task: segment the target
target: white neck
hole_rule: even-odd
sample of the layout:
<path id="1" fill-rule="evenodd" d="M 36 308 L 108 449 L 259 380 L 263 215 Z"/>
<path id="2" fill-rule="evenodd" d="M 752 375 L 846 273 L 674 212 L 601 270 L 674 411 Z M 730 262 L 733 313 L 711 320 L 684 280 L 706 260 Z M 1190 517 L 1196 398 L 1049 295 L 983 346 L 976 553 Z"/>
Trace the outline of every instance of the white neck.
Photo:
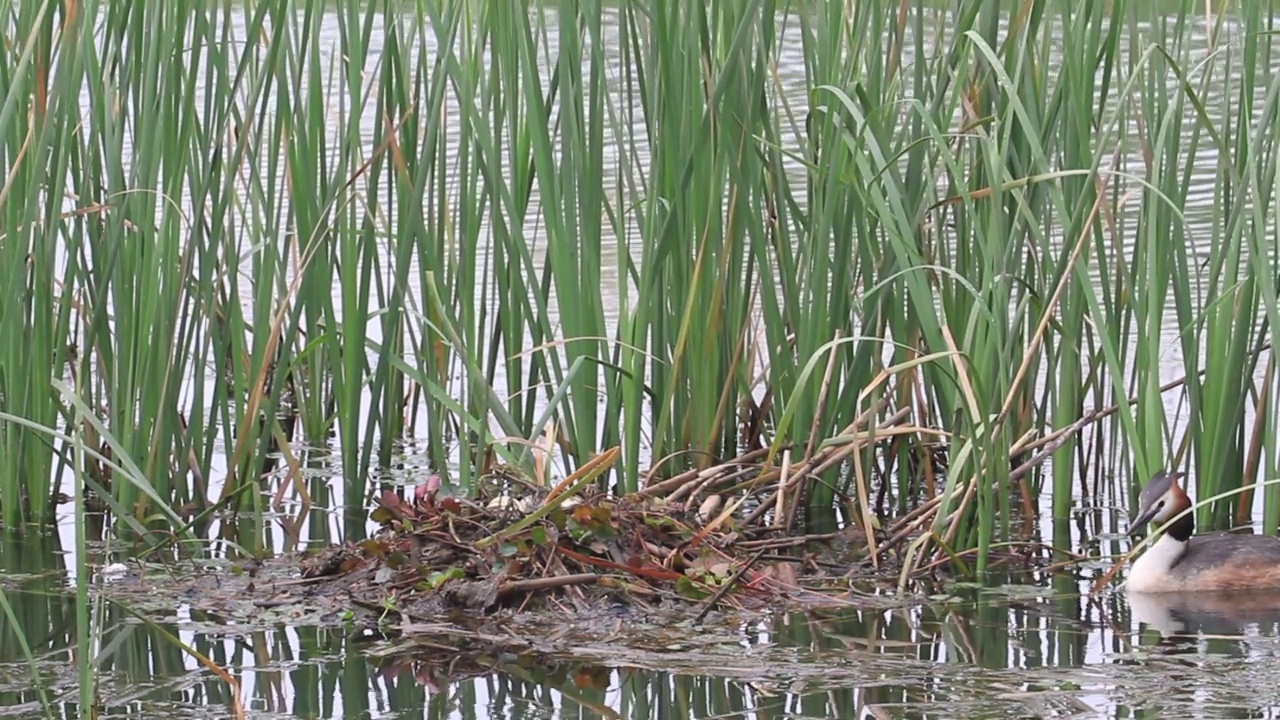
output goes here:
<path id="1" fill-rule="evenodd" d="M 1175 589 L 1176 581 L 1170 577 L 1170 570 L 1186 551 L 1187 543 L 1164 534 L 1152 546 L 1148 547 L 1133 564 L 1125 584 L 1126 590 L 1130 592 L 1151 592 Z"/>

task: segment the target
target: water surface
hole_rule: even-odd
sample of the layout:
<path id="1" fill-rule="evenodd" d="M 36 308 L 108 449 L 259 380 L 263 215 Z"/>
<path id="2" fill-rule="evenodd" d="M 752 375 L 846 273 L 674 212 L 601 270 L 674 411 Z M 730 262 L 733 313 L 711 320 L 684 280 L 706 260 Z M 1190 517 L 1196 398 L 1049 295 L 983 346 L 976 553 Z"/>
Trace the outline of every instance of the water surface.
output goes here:
<path id="1" fill-rule="evenodd" d="M 227 718 L 231 691 L 220 679 L 163 636 L 168 632 L 235 674 L 250 718 L 404 718 L 518 720 L 529 718 L 843 718 L 1134 717 L 1265 718 L 1280 716 L 1279 601 L 1272 598 L 1206 603 L 1204 598 L 1150 598 L 1137 603 L 1109 590 L 1093 600 L 1081 595 L 1089 580 L 1061 574 L 1054 578 L 1008 577 L 979 584 L 926 587 L 909 599 L 858 591 L 847 596 L 847 610 L 739 617 L 714 612 L 699 626 L 619 607 L 615 619 L 588 623 L 496 615 L 487 626 L 523 639 L 512 648 L 462 656 L 442 650 L 439 640 L 416 642 L 331 621 L 320 626 L 218 617 L 167 599 L 173 610 L 152 627 L 113 607 L 106 608 L 98 672 L 105 717 Z M 56 574 L 31 575 L 9 568 L 5 593 L 38 659 L 36 663 L 60 717 L 74 717 L 73 605 Z M 8 622 L 0 622 L 0 717 L 39 716 L 40 703 Z"/>

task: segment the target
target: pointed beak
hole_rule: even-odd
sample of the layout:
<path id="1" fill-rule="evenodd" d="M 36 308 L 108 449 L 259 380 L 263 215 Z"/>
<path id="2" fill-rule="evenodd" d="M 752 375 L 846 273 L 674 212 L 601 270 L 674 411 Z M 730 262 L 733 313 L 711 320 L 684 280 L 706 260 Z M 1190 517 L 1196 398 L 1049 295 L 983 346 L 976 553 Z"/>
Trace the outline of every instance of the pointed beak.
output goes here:
<path id="1" fill-rule="evenodd" d="M 1149 508 L 1143 512 L 1130 523 L 1130 527 L 1126 534 L 1127 538 L 1132 538 L 1149 523 L 1156 513 L 1156 508 Z"/>

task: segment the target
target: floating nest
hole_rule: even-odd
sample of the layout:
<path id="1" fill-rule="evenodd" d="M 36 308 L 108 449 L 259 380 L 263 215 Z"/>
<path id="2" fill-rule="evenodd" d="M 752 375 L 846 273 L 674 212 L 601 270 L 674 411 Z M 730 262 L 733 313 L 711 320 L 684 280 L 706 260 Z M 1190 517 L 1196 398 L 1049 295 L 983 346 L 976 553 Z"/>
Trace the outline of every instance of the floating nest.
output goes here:
<path id="1" fill-rule="evenodd" d="M 621 497 L 611 496 L 585 483 L 548 489 L 532 488 L 511 474 L 496 482 L 492 475 L 479 494 L 466 498 L 443 495 L 436 475 L 402 497 L 393 490 L 384 491 L 371 515 L 381 528 L 367 540 L 331 547 L 308 557 L 302 565 L 302 578 L 316 582 L 342 582 L 356 605 L 381 610 L 414 606 L 418 613 L 435 614 L 453 610 L 490 611 L 498 608 L 587 610 L 616 604 L 641 605 L 697 604 L 709 609 L 722 603 L 737 608 L 757 608 L 795 601 L 810 605 L 849 589 L 844 574 L 851 567 L 830 557 L 831 542 L 853 539 L 849 532 L 784 538 L 766 528 L 743 529 L 736 513 L 717 502 L 682 503 L 638 493 Z"/>
<path id="2" fill-rule="evenodd" d="M 492 470 L 473 495 L 458 497 L 445 494 L 436 475 L 404 494 L 384 489 L 371 518 L 381 526 L 372 538 L 326 549 L 303 562 L 303 582 L 339 584 L 355 605 L 382 613 L 398 612 L 412 620 L 460 610 L 490 612 L 500 608 L 583 612 L 612 606 L 693 607 L 700 617 L 720 605 L 740 610 L 785 606 L 808 608 L 849 604 L 852 577 L 900 585 L 904 579 L 937 572 L 956 559 L 943 549 L 925 554 L 917 538 L 931 541 L 929 527 L 941 507 L 941 493 L 891 523 L 873 514 L 867 503 L 844 498 L 851 517 L 862 520 L 843 532 L 792 536 L 789 527 L 804 499 L 801 480 L 820 474 L 847 459 L 858 443 L 828 445 L 801 462 L 764 465 L 765 450 L 749 453 L 733 461 L 647 485 L 639 492 L 619 497 L 602 492 L 593 481 L 617 461 L 616 447 L 594 458 L 553 488 L 531 483 L 513 471 Z M 1034 562 L 1045 553 L 1038 541 L 1028 541 L 989 564 Z M 867 538 L 860 527 L 875 527 L 875 538 Z"/>

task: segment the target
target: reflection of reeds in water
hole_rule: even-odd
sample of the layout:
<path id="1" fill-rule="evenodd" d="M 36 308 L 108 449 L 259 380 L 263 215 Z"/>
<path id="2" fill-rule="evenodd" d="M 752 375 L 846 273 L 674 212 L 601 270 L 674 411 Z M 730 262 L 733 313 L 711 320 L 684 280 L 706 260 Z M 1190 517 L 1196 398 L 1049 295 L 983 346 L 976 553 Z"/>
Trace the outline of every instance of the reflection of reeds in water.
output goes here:
<path id="1" fill-rule="evenodd" d="M 1171 642 L 1160 648 L 1146 641 L 1142 662 L 1129 662 L 1121 645 L 1119 661 L 1085 654 L 1108 634 L 1088 625 L 1089 611 L 1069 580 L 1052 594 L 1011 577 L 980 587 L 938 588 L 935 596 L 853 598 L 848 609 L 780 617 L 754 625 L 712 620 L 697 629 L 620 609 L 616 617 L 588 618 L 568 626 L 553 617 L 492 619 L 451 630 L 449 620 L 432 617 L 433 631 L 364 638 L 347 628 L 325 629 L 305 626 L 316 617 L 287 614 L 291 626 L 281 627 L 260 607 L 231 598 L 224 610 L 193 609 L 149 625 L 110 603 L 94 631 L 100 659 L 95 674 L 101 711 L 135 716 L 184 715 L 195 704 L 216 715 L 233 707 L 227 683 L 201 668 L 169 639 L 175 635 L 217 666 L 235 670 L 249 712 L 311 717 L 387 712 L 444 717 L 459 707 L 474 708 L 478 716 L 515 720 L 519 717 L 730 717 L 751 712 L 826 717 L 1125 715 L 1107 710 L 1117 704 L 1159 708 L 1162 713 L 1194 717 L 1205 708 L 1265 706 L 1269 691 L 1217 673 L 1210 653 L 1238 656 L 1242 626 L 1258 626 L 1257 634 L 1275 636 L 1276 604 L 1260 598 L 1162 600 L 1159 610 L 1199 624 L 1181 627 L 1209 647 L 1192 657 Z M 4 588 L 46 681 L 61 677 L 73 640 L 73 599 L 28 585 L 22 593 Z M 5 576 L 33 574 L 57 563 L 54 546 L 2 545 Z M 5 620 L 0 620 L 0 672 L 5 677 L 26 666 Z M 1187 662 L 1208 664 L 1194 693 L 1154 692 L 1176 672 L 1197 669 Z M 0 704 L 39 703 L 34 689 L 0 688 Z M 65 695 L 50 695 L 56 712 L 72 710 Z M 1142 623 L 1157 622 L 1135 605 L 1132 618 Z M 1259 640 L 1258 662 L 1267 670 L 1265 637 Z M 221 601 L 204 596 L 198 605 L 214 607 Z M 118 597 L 150 589 L 117 590 Z"/>

